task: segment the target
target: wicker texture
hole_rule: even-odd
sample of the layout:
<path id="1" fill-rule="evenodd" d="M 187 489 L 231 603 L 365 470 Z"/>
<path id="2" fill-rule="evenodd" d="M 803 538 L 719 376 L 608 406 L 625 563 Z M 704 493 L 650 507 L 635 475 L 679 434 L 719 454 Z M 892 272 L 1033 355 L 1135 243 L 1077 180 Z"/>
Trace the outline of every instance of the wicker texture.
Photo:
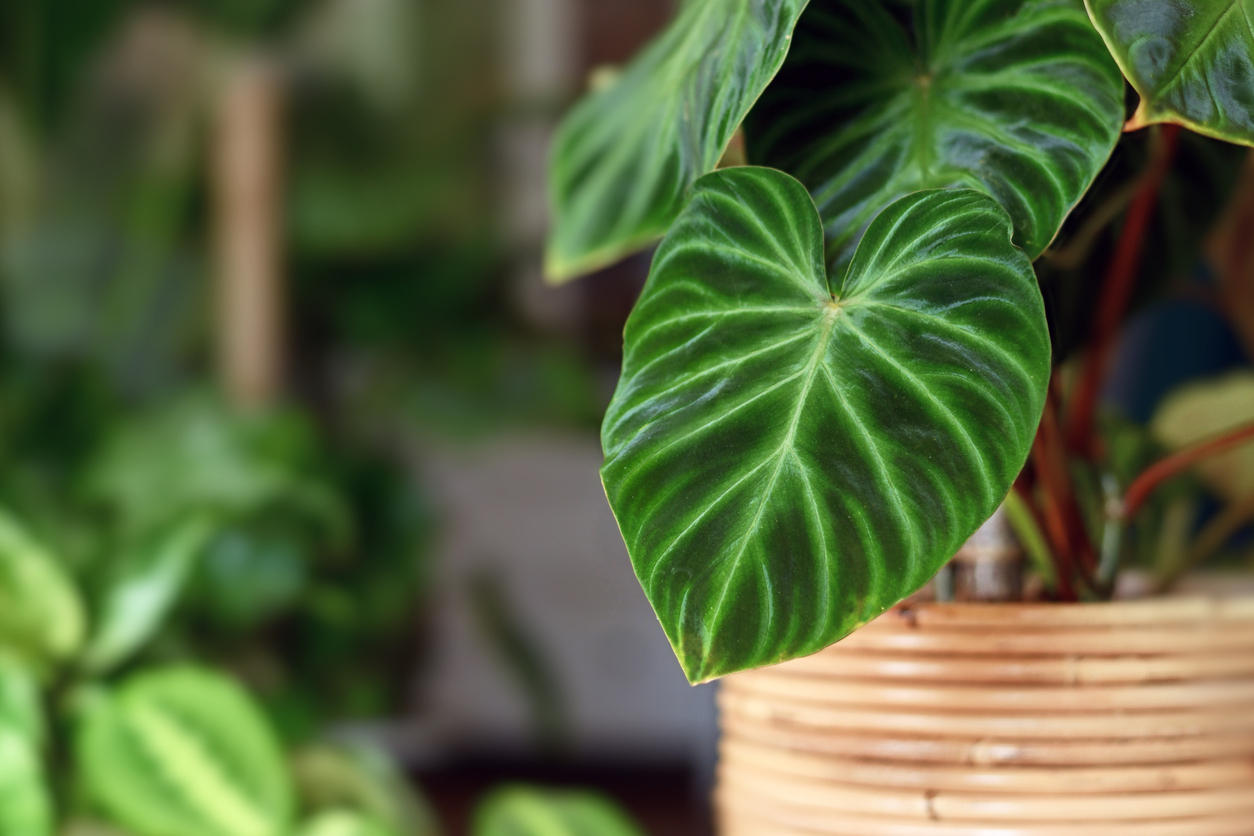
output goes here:
<path id="1" fill-rule="evenodd" d="M 723 735 L 716 802 L 722 836 L 932 836 L 1121 836 L 1251 836 L 1254 832 L 1254 598 L 1193 598 L 1091 605 L 921 605 L 893 610 L 838 644 L 810 657 L 726 678 L 720 696 Z"/>

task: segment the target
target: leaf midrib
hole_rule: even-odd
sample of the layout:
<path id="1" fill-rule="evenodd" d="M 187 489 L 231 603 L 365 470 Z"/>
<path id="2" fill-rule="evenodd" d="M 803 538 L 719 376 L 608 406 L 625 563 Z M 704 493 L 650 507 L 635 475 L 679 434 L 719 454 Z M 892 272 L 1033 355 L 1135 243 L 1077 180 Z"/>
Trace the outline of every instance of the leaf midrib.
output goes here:
<path id="1" fill-rule="evenodd" d="M 1177 81 L 1182 71 L 1193 59 L 1197 53 L 1217 30 L 1225 18 L 1231 13 L 1233 9 L 1238 7 L 1240 0 L 1229 0 L 1228 6 L 1217 16 L 1205 34 L 1173 70 L 1156 87 L 1155 93 L 1156 97 Z"/>
<path id="2" fill-rule="evenodd" d="M 708 624 L 716 626 L 733 579 L 750 542 L 757 530 L 763 514 L 773 492 L 786 457 L 794 448 L 796 433 L 810 392 L 835 328 L 835 324 L 842 310 L 842 304 L 832 301 L 824 306 L 822 329 L 814 350 L 803 372 L 804 381 L 787 431 L 783 441 L 775 453 L 776 463 L 753 518 L 742 539 L 740 546 L 725 575 L 723 587 L 708 620 Z M 702 636 L 704 657 L 709 657 L 710 632 Z"/>

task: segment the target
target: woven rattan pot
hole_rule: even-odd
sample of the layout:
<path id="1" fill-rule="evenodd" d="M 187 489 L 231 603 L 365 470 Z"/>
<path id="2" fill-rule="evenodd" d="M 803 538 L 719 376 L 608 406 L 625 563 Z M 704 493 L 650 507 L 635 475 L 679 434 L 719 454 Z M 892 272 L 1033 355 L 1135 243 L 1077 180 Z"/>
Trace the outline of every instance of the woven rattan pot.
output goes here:
<path id="1" fill-rule="evenodd" d="M 720 694 L 722 739 L 716 803 L 721 836 L 935 836 L 1251 836 L 1254 832 L 1254 598 L 1194 598 L 1084 605 L 1032 604 L 920 605 L 896 609 L 816 656 L 725 678 Z"/>

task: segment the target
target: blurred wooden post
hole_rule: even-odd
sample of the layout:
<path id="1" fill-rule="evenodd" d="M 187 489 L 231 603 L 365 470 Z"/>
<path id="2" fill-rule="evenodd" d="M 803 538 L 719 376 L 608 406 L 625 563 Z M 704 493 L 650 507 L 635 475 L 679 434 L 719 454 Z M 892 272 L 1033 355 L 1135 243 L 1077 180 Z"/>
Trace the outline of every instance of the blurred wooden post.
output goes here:
<path id="1" fill-rule="evenodd" d="M 953 600 L 960 602 L 996 602 L 1019 601 L 1023 599 L 1023 576 L 1025 555 L 1014 535 L 1003 507 L 999 507 L 993 514 L 962 546 L 951 562 Z"/>
<path id="2" fill-rule="evenodd" d="M 216 288 L 215 333 L 219 380 L 230 401 L 240 407 L 258 407 L 274 401 L 281 390 L 284 367 L 281 177 L 282 169 L 282 95 L 280 74 L 275 66 L 258 57 L 242 60 L 226 77 L 217 102 L 212 150 L 213 209 L 216 240 Z"/>

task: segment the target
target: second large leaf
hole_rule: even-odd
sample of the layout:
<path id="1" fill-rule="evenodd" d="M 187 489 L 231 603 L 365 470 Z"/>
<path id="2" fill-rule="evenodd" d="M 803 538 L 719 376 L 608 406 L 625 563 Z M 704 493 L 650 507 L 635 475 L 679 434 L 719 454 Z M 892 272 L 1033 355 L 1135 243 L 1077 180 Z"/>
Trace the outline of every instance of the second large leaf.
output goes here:
<path id="1" fill-rule="evenodd" d="M 1086 0 L 1094 21 L 1141 100 L 1128 128 L 1137 128 L 1156 123 L 1179 123 L 1208 136 L 1254 146 L 1254 2 L 1250 0 Z"/>
<path id="2" fill-rule="evenodd" d="M 1016 243 L 1033 259 L 1043 251 L 1106 161 L 1119 135 L 1123 114 L 1123 79 L 1078 0 L 919 0 L 912 15 L 900 5 L 879 0 L 814 0 L 800 20 L 788 60 L 745 124 L 751 161 L 787 170 L 810 188 L 827 228 L 833 273 L 838 276 L 847 264 L 859 236 L 879 210 L 902 195 L 919 189 L 967 186 L 997 198 L 1013 219 Z"/>
<path id="3" fill-rule="evenodd" d="M 738 126 L 783 62 L 796 21 L 807 0 L 687 0 L 670 26 L 627 67 L 616 82 L 580 102 L 564 121 L 554 141 L 550 177 L 552 225 L 546 252 L 546 273 L 551 280 L 560 282 L 609 264 L 661 237 L 683 206 L 689 187 L 697 178 L 713 170 Z"/>
<path id="4" fill-rule="evenodd" d="M 690 680 L 698 681 L 815 652 L 880 613 L 924 584 L 1001 502 L 1025 459 L 1043 404 L 1051 356 L 1043 305 L 1027 256 L 1012 245 L 1009 217 L 991 198 L 969 189 L 916 192 L 890 205 L 868 227 L 843 286 L 829 285 L 823 266 L 823 231 L 814 205 L 801 183 L 778 171 L 745 166 L 707 175 L 657 253 L 643 293 L 627 324 L 623 375 L 603 423 L 604 485 L 640 580 Z"/>

